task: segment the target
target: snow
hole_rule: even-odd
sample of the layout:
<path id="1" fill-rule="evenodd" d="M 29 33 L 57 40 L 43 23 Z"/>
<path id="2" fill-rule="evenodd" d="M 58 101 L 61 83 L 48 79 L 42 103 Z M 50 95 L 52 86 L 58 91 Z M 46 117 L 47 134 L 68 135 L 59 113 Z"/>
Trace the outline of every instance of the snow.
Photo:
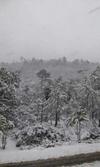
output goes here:
<path id="1" fill-rule="evenodd" d="M 1 165 L 3 163 L 20 162 L 27 161 L 32 161 L 42 159 L 54 158 L 58 158 L 64 156 L 69 156 L 77 154 L 86 153 L 99 152 L 100 150 L 100 143 L 89 144 L 85 144 L 81 143 L 82 144 L 69 145 L 65 144 L 61 146 L 57 146 L 53 148 L 36 148 L 29 150 L 14 150 L 16 151 L 12 150 L 11 151 L 5 150 L 1 150 L 0 153 L 0 161 Z"/>
<path id="2" fill-rule="evenodd" d="M 18 147 L 17 149 L 15 140 L 11 139 L 13 138 L 8 138 L 7 141 L 6 150 L 9 151 L 13 151 L 18 150 Z"/>
<path id="3" fill-rule="evenodd" d="M 13 151 L 18 150 L 20 149 L 16 147 L 16 141 L 11 138 L 13 137 L 8 137 L 7 140 L 6 151 Z M 2 141 L 1 143 L 2 132 L 0 135 L 0 148 L 2 148 Z M 0 151 L 1 151 L 1 150 L 0 149 Z"/>
<path id="4" fill-rule="evenodd" d="M 79 165 L 75 165 L 71 167 L 100 167 L 100 162 L 98 161 L 96 161 L 92 163 L 86 163 Z M 61 166 L 64 167 L 66 166 Z M 68 166 L 67 165 L 67 167 L 68 167 Z"/>

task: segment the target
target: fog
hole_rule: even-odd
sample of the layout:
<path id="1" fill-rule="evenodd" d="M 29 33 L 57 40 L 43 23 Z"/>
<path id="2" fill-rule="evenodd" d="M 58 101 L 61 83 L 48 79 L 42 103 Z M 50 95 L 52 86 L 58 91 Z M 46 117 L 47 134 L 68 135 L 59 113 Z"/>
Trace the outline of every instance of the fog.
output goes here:
<path id="1" fill-rule="evenodd" d="M 33 57 L 38 58 L 42 58 L 46 59 L 55 58 L 66 56 L 70 60 L 77 58 L 87 59 L 93 61 L 100 61 L 100 0 L 0 0 L 0 61 L 12 61 L 19 60 L 21 56 L 27 58 L 31 58 Z"/>

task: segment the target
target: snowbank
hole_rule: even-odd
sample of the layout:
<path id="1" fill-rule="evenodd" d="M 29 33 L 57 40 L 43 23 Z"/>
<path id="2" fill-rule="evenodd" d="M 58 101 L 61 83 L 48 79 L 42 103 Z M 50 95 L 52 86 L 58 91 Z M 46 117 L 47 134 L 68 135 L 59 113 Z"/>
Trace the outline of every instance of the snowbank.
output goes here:
<path id="1" fill-rule="evenodd" d="M 86 163 L 79 165 L 71 166 L 74 167 L 100 167 L 100 162 L 98 161 L 91 163 Z M 64 166 L 63 165 L 63 167 L 64 167 Z"/>
<path id="2" fill-rule="evenodd" d="M 42 159 L 54 158 L 58 158 L 60 157 L 74 155 L 76 154 L 87 153 L 100 152 L 100 143 L 97 143 L 93 144 L 82 144 L 68 145 L 58 146 L 54 148 L 50 148 L 42 149 L 41 148 L 35 149 L 37 148 L 30 150 L 24 150 L 8 151 L 1 151 L 0 154 L 0 161 L 1 165 L 3 163 L 20 162 L 25 161 L 30 161 Z"/>

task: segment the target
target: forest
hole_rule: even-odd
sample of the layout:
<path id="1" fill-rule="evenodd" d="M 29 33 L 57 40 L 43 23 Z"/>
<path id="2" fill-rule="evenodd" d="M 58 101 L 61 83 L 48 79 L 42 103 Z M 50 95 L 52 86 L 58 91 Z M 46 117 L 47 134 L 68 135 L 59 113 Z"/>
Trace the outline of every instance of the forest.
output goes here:
<path id="1" fill-rule="evenodd" d="M 39 146 L 47 147 L 53 147 L 56 145 L 60 145 L 65 142 L 70 143 L 76 143 L 85 142 L 90 143 L 100 141 L 100 65 L 97 63 L 92 63 L 87 61 L 79 60 L 75 60 L 72 62 L 68 62 L 65 57 L 57 60 L 48 60 L 48 61 L 32 59 L 33 60 L 28 60 L 22 59 L 21 62 L 9 63 L 1 63 L 0 68 L 0 128 L 2 139 L 2 149 L 6 149 L 7 138 L 11 137 L 16 143 L 16 147 L 18 147 L 21 149 L 28 149 Z"/>

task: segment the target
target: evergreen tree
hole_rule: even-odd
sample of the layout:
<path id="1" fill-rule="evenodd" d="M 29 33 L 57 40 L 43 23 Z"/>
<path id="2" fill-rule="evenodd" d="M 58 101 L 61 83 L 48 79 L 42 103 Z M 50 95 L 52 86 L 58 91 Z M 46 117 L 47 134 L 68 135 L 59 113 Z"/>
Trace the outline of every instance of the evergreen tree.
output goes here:
<path id="1" fill-rule="evenodd" d="M 67 99 L 66 90 L 66 86 L 65 82 L 63 82 L 61 77 L 58 77 L 60 78 L 54 80 L 53 83 L 51 93 L 50 103 L 52 107 L 53 113 L 55 116 L 55 128 L 58 124 L 59 119 L 60 121 L 60 116 L 62 113 L 64 107 L 64 103 L 65 103 Z"/>
<path id="2" fill-rule="evenodd" d="M 96 91 L 92 88 L 91 81 L 88 79 L 86 79 L 85 83 L 84 81 L 81 87 L 80 94 L 80 96 L 82 108 L 86 108 L 88 113 L 91 120 L 92 122 L 95 118 L 96 113 L 98 102 L 98 96 Z"/>
<path id="3" fill-rule="evenodd" d="M 6 140 L 6 136 L 8 128 L 8 123 L 7 123 L 11 114 L 10 114 L 12 109 L 17 105 L 16 91 L 16 87 L 18 87 L 18 82 L 17 77 L 14 73 L 8 72 L 5 68 L 1 68 L 0 71 L 0 130 L 1 130 L 3 134 L 2 139 L 3 147 L 5 150 Z"/>
<path id="4" fill-rule="evenodd" d="M 47 111 L 46 113 L 47 109 L 46 111 L 47 107 L 47 102 L 50 96 L 51 90 L 50 86 L 51 84 L 50 73 L 49 73 L 44 69 L 40 70 L 37 74 L 37 75 L 40 80 L 40 81 L 37 87 L 37 93 L 36 100 L 37 98 L 36 102 L 37 106 L 37 110 L 40 116 L 40 122 L 42 123 L 44 119 L 45 115 L 47 118 Z"/>
<path id="5" fill-rule="evenodd" d="M 9 125 L 6 118 L 2 115 L 0 113 L 0 130 L 2 133 L 2 149 L 5 149 L 6 143 L 7 134 L 9 127 Z"/>
<path id="6" fill-rule="evenodd" d="M 81 141 L 81 130 L 82 128 L 81 123 L 84 121 L 88 121 L 88 117 L 86 113 L 86 110 L 81 108 L 81 107 L 77 100 L 73 99 L 72 98 L 69 105 L 71 105 L 69 107 L 71 111 L 71 113 L 69 117 L 68 118 L 68 125 L 72 125 L 70 126 L 76 125 L 76 128 L 77 140 L 79 144 Z"/>

